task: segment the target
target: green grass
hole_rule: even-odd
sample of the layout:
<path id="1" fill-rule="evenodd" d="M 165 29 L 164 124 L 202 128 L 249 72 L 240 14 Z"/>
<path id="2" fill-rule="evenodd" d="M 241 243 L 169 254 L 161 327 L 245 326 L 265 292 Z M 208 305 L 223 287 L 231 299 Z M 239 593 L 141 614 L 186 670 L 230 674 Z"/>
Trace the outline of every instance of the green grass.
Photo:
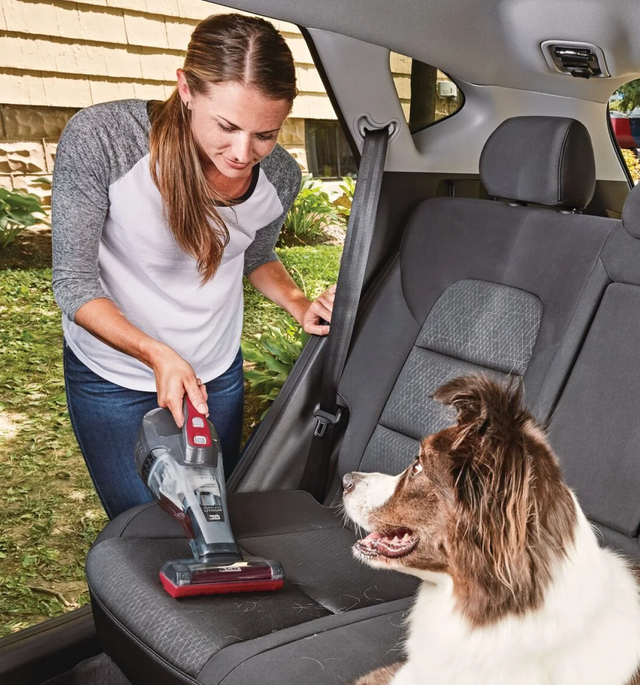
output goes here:
<path id="1" fill-rule="evenodd" d="M 342 247 L 334 245 L 321 245 L 313 247 L 300 247 L 280 248 L 276 249 L 277 254 L 296 282 L 309 298 L 313 299 L 319 295 L 330 285 L 336 281 Z M 273 303 L 267 300 L 249 285 L 245 285 L 245 317 L 244 336 L 252 336 L 258 334 L 266 323 L 273 323 L 275 317 L 279 317 L 280 309 Z"/>
<path id="2" fill-rule="evenodd" d="M 0 600 L 0 637 L 86 603 L 88 598 L 84 574 L 84 558 L 93 540 L 107 521 L 93 488 L 69 424 L 65 402 L 62 369 L 62 337 L 59 312 L 50 290 L 51 270 L 44 268 L 0 270 L 0 478 Z M 278 251 L 283 262 L 310 297 L 315 297 L 336 280 L 341 246 L 324 246 L 282 249 Z M 265 323 L 277 320 L 279 310 L 247 284 L 245 288 L 245 337 L 259 333 Z M 255 423 L 263 408 L 253 397 L 247 396 L 247 427 Z"/>
<path id="3" fill-rule="evenodd" d="M 4 503 L 0 514 L 0 634 L 8 633 L 88 601 L 83 568 L 84 557 L 89 545 L 106 521 L 68 424 L 62 374 L 60 316 L 50 290 L 50 271 L 45 269 L 0 272 L 0 318 L 3 322 L 0 335 L 0 500 Z M 43 590 L 59 592 L 58 597 Z"/>

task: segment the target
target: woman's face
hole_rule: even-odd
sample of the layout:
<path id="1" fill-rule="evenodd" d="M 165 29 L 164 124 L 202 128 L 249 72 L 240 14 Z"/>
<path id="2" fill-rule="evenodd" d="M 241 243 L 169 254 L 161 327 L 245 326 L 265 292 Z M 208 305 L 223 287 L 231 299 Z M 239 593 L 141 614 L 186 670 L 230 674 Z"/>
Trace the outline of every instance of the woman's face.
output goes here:
<path id="1" fill-rule="evenodd" d="M 272 152 L 283 123 L 291 108 L 290 101 L 268 99 L 257 90 L 235 82 L 226 82 L 218 84 L 210 84 L 206 93 L 190 93 L 183 71 L 178 70 L 178 84 L 180 97 L 190 110 L 192 129 L 205 168 L 213 164 L 218 171 L 229 179 L 241 179 L 251 174 L 252 167 Z"/>

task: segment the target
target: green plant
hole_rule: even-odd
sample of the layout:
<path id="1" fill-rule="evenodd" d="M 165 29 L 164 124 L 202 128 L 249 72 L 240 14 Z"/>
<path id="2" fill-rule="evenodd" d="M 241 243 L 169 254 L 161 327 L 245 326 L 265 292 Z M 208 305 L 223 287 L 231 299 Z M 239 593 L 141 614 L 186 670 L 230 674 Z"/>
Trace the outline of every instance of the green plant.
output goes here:
<path id="1" fill-rule="evenodd" d="M 633 180 L 636 183 L 640 182 L 640 162 L 637 157 L 635 153 L 631 150 L 627 149 L 622 149 L 621 152 L 623 156 L 625 162 Z"/>
<path id="2" fill-rule="evenodd" d="M 11 191 L 5 188 L 0 188 L 0 249 L 8 246 L 23 229 L 43 221 L 33 214 L 39 214 L 46 215 L 37 196 L 20 190 Z"/>
<path id="3" fill-rule="evenodd" d="M 265 325 L 262 333 L 255 335 L 256 342 L 249 341 L 242 343 L 242 351 L 245 360 L 253 364 L 253 368 L 245 370 L 244 375 L 252 391 L 260 392 L 259 398 L 270 403 L 275 399 L 299 356 L 309 336 L 290 316 L 284 316 L 282 322 L 278 325 Z"/>
<path id="4" fill-rule="evenodd" d="M 339 216 L 346 226 L 350 215 L 356 186 L 356 179 L 348 176 L 347 177 L 343 177 L 342 182 L 338 187 L 342 190 L 342 194 L 334 200 L 333 204 Z"/>
<path id="5" fill-rule="evenodd" d="M 322 185 L 310 175 L 304 177 L 301 189 L 294 202 L 288 214 L 284 224 L 284 230 L 286 234 L 293 236 L 303 243 L 316 239 L 321 236 L 324 228 L 333 222 L 338 220 L 338 215 L 327 193 L 322 190 Z"/>

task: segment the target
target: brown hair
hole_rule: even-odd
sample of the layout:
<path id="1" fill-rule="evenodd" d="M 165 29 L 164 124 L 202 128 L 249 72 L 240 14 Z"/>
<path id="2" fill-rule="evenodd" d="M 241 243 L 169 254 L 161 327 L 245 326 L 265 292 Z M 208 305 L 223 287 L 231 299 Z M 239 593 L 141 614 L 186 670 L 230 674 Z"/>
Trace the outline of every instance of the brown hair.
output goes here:
<path id="1" fill-rule="evenodd" d="M 198 150 L 191 131 L 190 111 L 182 104 L 177 88 L 166 101 L 154 103 L 150 109 L 150 171 L 164 201 L 166 219 L 179 246 L 196 259 L 203 283 L 212 278 L 221 260 L 223 251 L 229 240 L 228 230 L 215 205 L 230 206 L 230 199 L 212 188 L 207 181 L 198 156 Z M 213 15 L 198 24 L 191 37 L 183 68 L 191 93 L 205 94 L 210 83 L 236 82 L 256 89 L 268 99 L 293 101 L 297 93 L 294 62 L 291 52 L 285 41 L 272 24 L 260 18 L 234 14 Z"/>

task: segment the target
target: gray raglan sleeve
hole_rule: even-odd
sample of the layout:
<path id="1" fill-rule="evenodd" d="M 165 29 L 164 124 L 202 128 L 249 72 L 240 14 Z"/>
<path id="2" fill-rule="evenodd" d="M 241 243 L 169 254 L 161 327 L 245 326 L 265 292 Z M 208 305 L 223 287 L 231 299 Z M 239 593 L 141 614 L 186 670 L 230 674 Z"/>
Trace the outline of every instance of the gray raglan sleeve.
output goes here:
<path id="1" fill-rule="evenodd" d="M 70 120 L 61 137 L 57 150 L 54 168 L 52 193 L 53 289 L 56 301 L 66 316 L 72 320 L 79 308 L 91 300 L 108 296 L 101 286 L 99 277 L 98 254 L 101 235 L 109 205 L 109 160 L 97 123 L 91 110 L 82 110 Z"/>
<path id="2" fill-rule="evenodd" d="M 272 261 L 279 261 L 274 249 L 286 217 L 300 189 L 301 181 L 301 169 L 293 157 L 278 145 L 273 153 L 261 163 L 262 168 L 270 181 L 276 188 L 283 207 L 283 213 L 274 221 L 259 230 L 256 234 L 254 240 L 245 252 L 244 275 L 249 276 L 252 271 L 265 264 Z"/>

